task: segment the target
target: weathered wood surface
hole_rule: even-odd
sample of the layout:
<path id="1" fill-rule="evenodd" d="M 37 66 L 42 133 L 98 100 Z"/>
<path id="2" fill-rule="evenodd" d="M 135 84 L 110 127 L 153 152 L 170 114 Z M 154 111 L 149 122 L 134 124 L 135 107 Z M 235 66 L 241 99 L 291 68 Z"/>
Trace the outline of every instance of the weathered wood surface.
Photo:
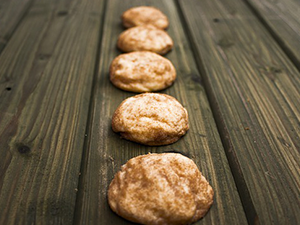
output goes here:
<path id="1" fill-rule="evenodd" d="M 0 0 L 0 53 L 10 38 L 13 32 L 27 11 L 32 1 L 33 0 Z"/>
<path id="2" fill-rule="evenodd" d="M 0 150 L 0 224 L 72 224 L 83 148 L 88 111 L 100 30 L 103 1 L 99 0 L 55 0 L 51 1 L 39 0 L 34 3 L 0 55 Z"/>
<path id="3" fill-rule="evenodd" d="M 107 188 L 114 175 L 127 160 L 141 154 L 174 151 L 180 152 L 192 158 L 197 164 L 204 175 L 212 185 L 215 192 L 214 204 L 206 216 L 195 224 L 246 224 L 245 216 L 227 161 L 205 93 L 200 75 L 197 70 L 189 44 L 184 32 L 176 7 L 173 1 L 166 0 L 162 1 L 148 1 L 128 0 L 124 1 L 110 0 L 106 9 L 105 21 L 99 66 L 98 76 L 95 83 L 89 133 L 79 189 L 75 217 L 76 224 L 120 224 L 131 224 L 111 211 L 107 202 Z M 175 144 L 159 147 L 148 147 L 121 139 L 119 135 L 114 133 L 111 128 L 111 117 L 118 105 L 126 98 L 135 94 L 122 91 L 114 87 L 109 80 L 109 66 L 114 57 L 121 53 L 116 49 L 117 37 L 124 29 L 121 24 L 120 15 L 128 8 L 139 5 L 147 5 L 151 3 L 167 14 L 171 23 L 168 31 L 175 44 L 174 50 L 166 56 L 174 63 L 178 73 L 178 77 L 174 85 L 164 92 L 177 98 L 187 109 L 189 113 L 190 131 Z"/>
<path id="4" fill-rule="evenodd" d="M 141 154 L 173 151 L 180 152 L 192 158 L 212 185 L 215 192 L 214 204 L 206 217 L 195 224 L 246 224 L 246 218 L 250 224 L 300 224 L 300 98 L 300 75 L 295 66 L 299 67 L 299 2 L 292 0 L 261 1 L 253 0 L 201 0 L 173 0 L 154 1 L 146 0 L 109 0 L 74 0 L 32 1 L 0 0 L 0 220 L 0 224 L 131 224 L 112 212 L 107 203 L 107 188 L 114 175 L 128 159 Z M 111 116 L 121 101 L 134 94 L 119 90 L 110 83 L 108 72 L 111 61 L 120 53 L 116 48 L 117 37 L 123 30 L 120 19 L 121 13 L 132 6 L 151 4 L 166 12 L 171 24 L 168 31 L 175 43 L 174 51 L 166 55 L 176 66 L 178 77 L 174 85 L 163 92 L 175 96 L 189 111 L 190 131 L 175 144 L 159 147 L 147 147 L 122 139 L 111 130 Z"/>
<path id="5" fill-rule="evenodd" d="M 299 69 L 300 71 L 300 0 L 263 0 L 265 1 L 257 0 L 247 0 L 259 17 L 263 22 L 269 29 L 273 35 L 290 57 Z"/>
<path id="6" fill-rule="evenodd" d="M 194 0 L 179 0 L 180 6 L 183 11 L 183 16 L 187 23 L 187 29 L 191 37 L 197 58 L 197 62 L 202 73 L 223 142 L 227 151 L 233 173 L 237 170 L 241 169 L 243 177 L 239 177 L 239 173 L 234 174 L 239 190 L 246 188 L 239 182 L 244 179 L 251 198 L 241 196 L 250 223 L 271 224 L 300 224 L 300 165 L 300 77 L 298 71 L 267 31 L 243 1 L 233 0 L 209 0 L 197 1 L 196 5 Z M 249 215 L 247 208 L 248 203 L 253 204 L 258 216 Z"/>

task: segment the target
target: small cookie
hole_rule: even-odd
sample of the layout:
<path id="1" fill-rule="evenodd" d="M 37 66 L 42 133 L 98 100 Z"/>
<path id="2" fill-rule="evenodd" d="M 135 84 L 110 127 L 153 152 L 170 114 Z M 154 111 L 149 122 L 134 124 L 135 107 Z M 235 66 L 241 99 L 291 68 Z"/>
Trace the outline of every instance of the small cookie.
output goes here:
<path id="1" fill-rule="evenodd" d="M 188 114 L 185 108 L 174 98 L 166 94 L 146 93 L 145 94 L 141 94 L 128 98 L 122 102 L 115 112 L 112 119 L 112 127 L 113 131 L 118 132 L 126 139 L 143 144 L 153 146 L 170 144 L 175 142 L 189 130 L 188 119 Z"/>
<path id="2" fill-rule="evenodd" d="M 121 33 L 118 39 L 117 45 L 119 49 L 125 52 L 142 51 L 148 51 L 155 52 L 162 55 L 165 54 L 173 48 L 173 42 L 169 35 L 164 31 L 157 28 L 151 25 L 145 25 L 143 26 L 139 26 L 128 29 Z"/>
<path id="3" fill-rule="evenodd" d="M 180 154 L 170 153 L 165 153 L 161 154 L 153 154 L 143 155 L 130 159 L 115 176 L 110 185 L 108 191 L 108 202 L 112 210 L 122 217 L 128 220 L 136 223 L 156 225 L 180 225 L 194 223 L 206 214 L 213 202 L 214 191 L 192 160 Z"/>
<path id="4" fill-rule="evenodd" d="M 142 6 L 138 7 L 134 7 L 129 9 L 123 13 L 122 18 L 123 25 L 127 28 L 133 27 L 136 26 L 145 25 L 149 24 L 154 26 L 160 29 L 165 29 L 168 27 L 169 23 L 168 19 L 161 11 L 156 8 L 147 6 Z"/>
<path id="5" fill-rule="evenodd" d="M 174 81 L 176 77 L 176 72 L 174 67 L 172 63 L 167 59 L 155 53 L 144 51 L 139 51 L 135 52 L 122 54 L 115 58 L 111 64 L 110 69 L 110 79 L 113 84 L 117 87 L 123 90 L 135 92 L 148 92 L 161 90 L 166 88 L 170 86 Z"/>

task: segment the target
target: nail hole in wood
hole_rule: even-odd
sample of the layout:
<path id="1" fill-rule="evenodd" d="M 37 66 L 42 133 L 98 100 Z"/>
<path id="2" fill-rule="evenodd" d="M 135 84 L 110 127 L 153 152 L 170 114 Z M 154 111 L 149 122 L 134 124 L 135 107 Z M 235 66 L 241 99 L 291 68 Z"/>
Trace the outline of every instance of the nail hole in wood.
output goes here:
<path id="1" fill-rule="evenodd" d="M 66 16 L 68 13 L 68 11 L 62 10 L 64 11 L 60 11 L 56 14 L 59 16 Z"/>
<path id="2" fill-rule="evenodd" d="M 41 61 L 49 59 L 51 55 L 49 54 L 39 54 L 38 58 L 40 59 L 38 60 L 43 60 Z"/>
<path id="3" fill-rule="evenodd" d="M 10 87 L 6 87 L 7 92 L 8 91 L 11 91 L 12 88 Z"/>
<path id="4" fill-rule="evenodd" d="M 219 21 L 219 19 L 218 18 L 214 18 L 213 21 L 213 22 L 218 23 Z"/>
<path id="5" fill-rule="evenodd" d="M 19 153 L 24 154 L 28 153 L 30 150 L 30 148 L 28 146 L 24 145 L 20 145 L 18 148 Z"/>
<path id="6" fill-rule="evenodd" d="M 191 78 L 193 81 L 202 85 L 202 80 L 200 76 L 193 74 L 191 77 Z"/>
<path id="7" fill-rule="evenodd" d="M 273 71 L 276 73 L 281 73 L 282 71 L 282 70 L 277 68 Z"/>

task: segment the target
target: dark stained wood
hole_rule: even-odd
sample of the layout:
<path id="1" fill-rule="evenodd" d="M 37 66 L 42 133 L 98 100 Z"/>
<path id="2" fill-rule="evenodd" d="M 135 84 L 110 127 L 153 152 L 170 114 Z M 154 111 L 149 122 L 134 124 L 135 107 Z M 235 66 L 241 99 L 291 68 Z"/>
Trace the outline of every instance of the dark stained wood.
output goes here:
<path id="1" fill-rule="evenodd" d="M 300 77 L 298 71 L 272 37 L 243 1 L 233 0 L 209 0 L 197 1 L 196 5 L 194 0 L 180 0 L 179 4 L 183 11 L 183 16 L 187 23 L 187 29 L 193 43 L 198 65 L 201 70 L 209 97 L 229 160 L 241 195 L 249 223 L 272 224 L 300 224 L 300 165 Z M 253 204 L 259 218 L 253 217 L 247 209 L 248 204 Z M 243 195 L 245 187 L 251 198 Z M 238 169 L 243 173 L 241 177 Z M 242 186 L 245 181 L 246 187 Z"/>
<path id="2" fill-rule="evenodd" d="M 112 212 L 107 204 L 107 188 L 114 175 L 127 160 L 138 155 L 157 152 L 177 151 L 192 158 L 197 164 L 204 175 L 212 185 L 215 192 L 214 204 L 208 214 L 196 224 L 246 224 L 245 216 L 227 161 L 202 83 L 202 79 L 196 67 L 190 47 L 177 12 L 177 8 L 173 1 L 148 1 L 128 0 L 124 1 L 110 0 L 106 9 L 105 21 L 99 66 L 99 70 L 95 85 L 88 137 L 86 152 L 82 168 L 81 183 L 80 181 L 75 217 L 76 224 L 131 224 Z M 189 113 L 190 129 L 187 135 L 174 144 L 160 147 L 148 147 L 121 139 L 119 135 L 114 133 L 111 128 L 111 116 L 121 101 L 135 94 L 122 91 L 114 87 L 109 81 L 109 67 L 112 60 L 120 53 L 116 48 L 117 37 L 124 29 L 121 24 L 120 15 L 128 8 L 139 5 L 147 5 L 151 3 L 167 14 L 171 23 L 168 31 L 175 44 L 174 50 L 167 55 L 176 67 L 178 76 L 175 84 L 164 92 L 177 98 L 187 109 Z"/>
<path id="3" fill-rule="evenodd" d="M 8 41 L 17 25 L 27 11 L 30 5 L 33 0 L 0 0 L 0 53 Z"/>
<path id="4" fill-rule="evenodd" d="M 18 27 L 0 56 L 0 148 L 0 224 L 72 224 L 74 212 L 82 153 L 89 107 L 89 102 L 99 39 L 103 1 L 99 0 L 55 0 L 51 1 L 39 0 L 34 3 Z"/>
<path id="5" fill-rule="evenodd" d="M 258 0 L 247 0 L 257 14 L 258 16 L 269 29 L 273 35 L 283 48 L 288 54 L 300 71 L 300 0 L 266 0 L 262 1 Z"/>

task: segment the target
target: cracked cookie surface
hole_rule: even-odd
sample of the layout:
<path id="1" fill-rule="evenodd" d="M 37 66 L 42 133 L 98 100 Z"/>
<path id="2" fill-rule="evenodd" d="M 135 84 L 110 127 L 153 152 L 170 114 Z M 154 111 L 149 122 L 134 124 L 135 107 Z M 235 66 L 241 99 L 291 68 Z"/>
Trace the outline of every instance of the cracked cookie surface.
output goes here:
<path id="1" fill-rule="evenodd" d="M 108 201 L 111 208 L 114 212 L 130 221 L 143 224 L 162 225 L 190 224 L 200 219 L 206 214 L 213 202 L 213 190 L 192 160 L 180 154 L 172 153 L 164 153 L 162 154 L 153 154 L 143 155 L 130 159 L 115 176 L 109 187 L 108 194 Z"/>
<path id="2" fill-rule="evenodd" d="M 141 6 L 139 7 L 134 7 L 129 9 L 123 13 L 121 18 L 122 18 L 123 25 L 127 28 L 133 27 L 136 26 L 145 25 L 149 24 L 154 26 L 160 29 L 165 29 L 168 27 L 169 23 L 168 18 L 158 9 L 154 7 L 146 6 Z"/>
<path id="3" fill-rule="evenodd" d="M 113 131 L 120 133 L 123 138 L 143 144 L 153 146 L 170 144 L 175 142 L 189 130 L 188 118 L 188 114 L 185 108 L 174 98 L 166 94 L 144 93 L 128 98 L 122 102 L 115 112 L 112 119 L 112 127 Z"/>
<path id="4" fill-rule="evenodd" d="M 113 84 L 117 87 L 123 90 L 135 92 L 145 92 L 158 91 L 166 88 L 172 85 L 176 77 L 176 71 L 172 63 L 167 59 L 153 52 L 141 51 L 136 52 L 122 54 L 115 58 L 112 62 L 110 68 L 110 79 Z"/>
<path id="5" fill-rule="evenodd" d="M 125 52 L 142 51 L 149 51 L 157 53 L 163 55 L 170 51 L 173 46 L 173 42 L 170 36 L 166 32 L 151 25 L 145 25 L 141 26 L 138 26 L 130 28 L 121 33 L 118 39 L 117 45 L 119 49 Z"/>

